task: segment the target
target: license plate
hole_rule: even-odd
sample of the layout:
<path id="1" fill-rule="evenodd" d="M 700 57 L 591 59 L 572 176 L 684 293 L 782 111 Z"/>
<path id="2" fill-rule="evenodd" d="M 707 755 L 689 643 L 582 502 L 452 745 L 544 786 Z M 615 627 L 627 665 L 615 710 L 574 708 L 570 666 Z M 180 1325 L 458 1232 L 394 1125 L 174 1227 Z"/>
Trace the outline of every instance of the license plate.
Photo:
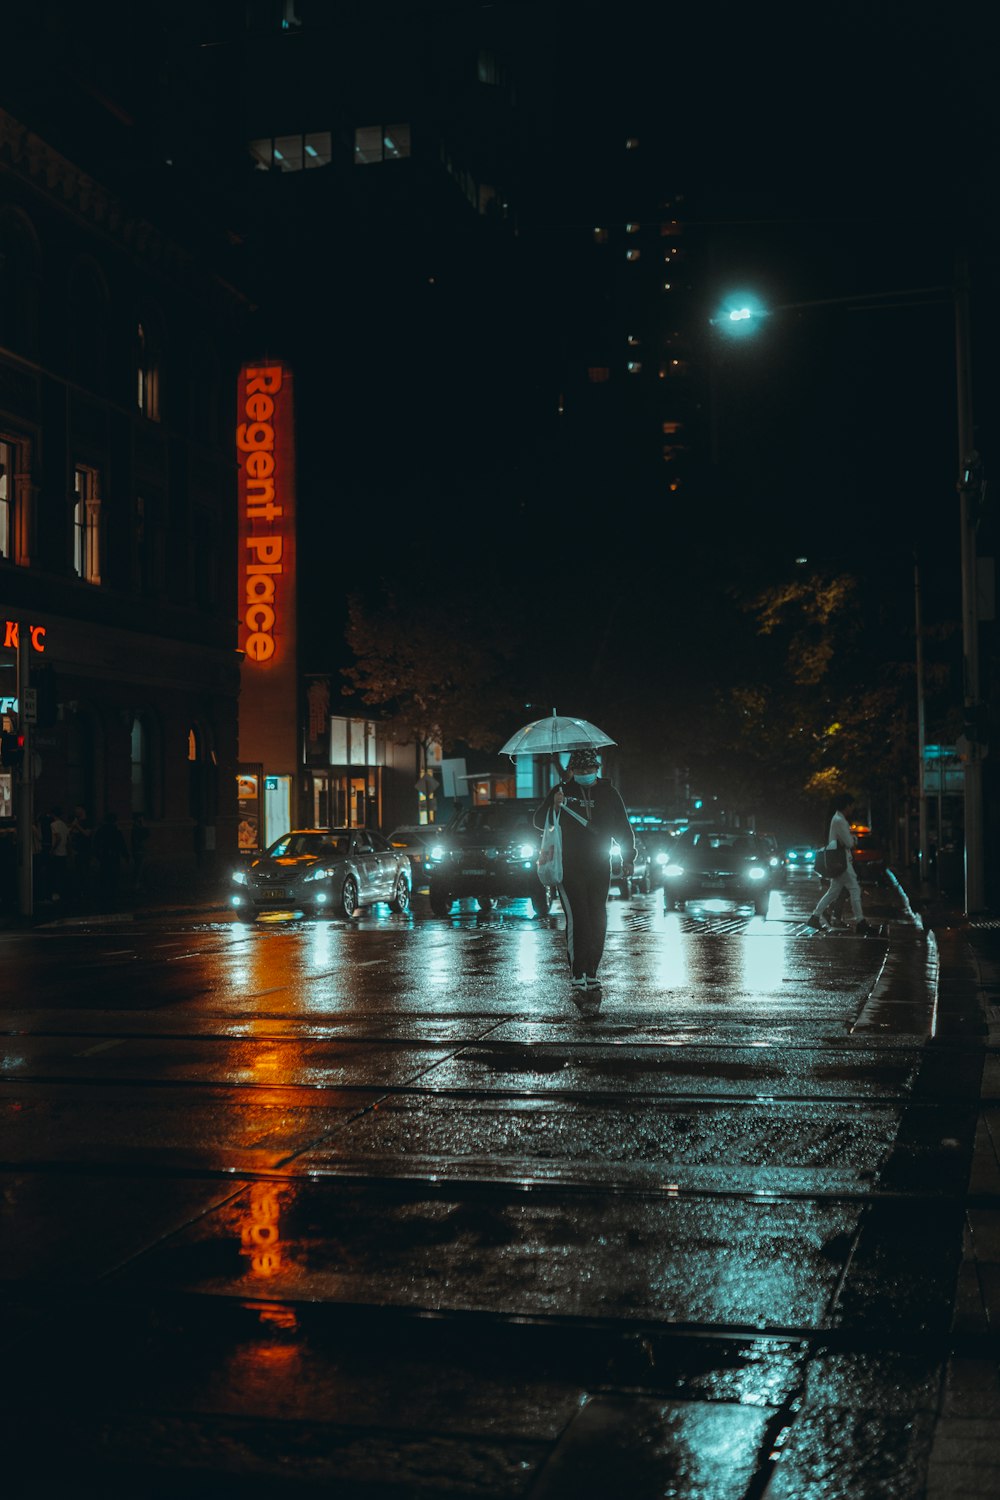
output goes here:
<path id="1" fill-rule="evenodd" d="M 254 893 L 259 897 L 265 899 L 276 899 L 285 900 L 289 899 L 289 895 L 288 891 L 282 888 L 263 887 Z"/>
<path id="2" fill-rule="evenodd" d="M 486 872 L 485 868 L 477 867 L 463 866 L 463 874 L 475 876 L 485 876 L 487 872 Z"/>
<path id="3" fill-rule="evenodd" d="M 705 877 L 702 883 L 705 887 L 712 888 L 721 888 L 726 882 L 720 877 Z"/>

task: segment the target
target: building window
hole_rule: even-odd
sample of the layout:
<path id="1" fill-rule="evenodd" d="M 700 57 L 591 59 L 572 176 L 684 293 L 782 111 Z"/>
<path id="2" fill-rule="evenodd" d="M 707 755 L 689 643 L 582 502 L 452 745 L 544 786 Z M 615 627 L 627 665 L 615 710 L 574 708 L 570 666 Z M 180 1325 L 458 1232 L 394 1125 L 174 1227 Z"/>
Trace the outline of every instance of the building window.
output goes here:
<path id="1" fill-rule="evenodd" d="M 136 373 L 137 381 L 136 392 L 138 409 L 143 416 L 152 421 L 160 421 L 160 353 L 157 341 L 148 322 L 139 321 L 136 326 Z"/>
<path id="2" fill-rule="evenodd" d="M 588 370 L 588 380 L 595 384 L 608 382 L 610 378 L 610 369 L 607 367 L 590 367 Z"/>
<path id="3" fill-rule="evenodd" d="M 608 232 L 606 228 L 600 227 L 595 227 L 593 231 L 593 239 L 596 244 L 606 244 L 608 241 Z"/>
<path id="4" fill-rule="evenodd" d="M 638 233 L 641 227 L 640 223 L 634 221 L 626 222 L 625 232 L 630 235 Z"/>
<path id="5" fill-rule="evenodd" d="M 411 155 L 411 136 L 409 124 L 359 126 L 355 131 L 354 161 L 357 166 L 407 158 Z"/>
<path id="6" fill-rule="evenodd" d="M 85 582 L 97 585 L 101 582 L 100 561 L 101 500 L 100 495 L 99 472 L 92 467 L 78 466 L 74 469 L 73 550 L 73 563 L 75 574 Z"/>
<path id="7" fill-rule="evenodd" d="M 639 139 L 633 135 L 626 138 L 625 147 L 626 150 L 634 150 L 638 149 L 639 143 Z"/>
<path id="8" fill-rule="evenodd" d="M 662 425 L 662 430 L 665 435 L 675 435 L 679 433 L 683 430 L 683 424 L 678 421 L 664 421 Z"/>
<path id="9" fill-rule="evenodd" d="M 106 285 L 96 267 L 84 261 L 76 267 L 70 282 L 68 318 L 70 369 L 73 379 L 102 393 L 107 384 L 109 301 Z"/>
<path id="10" fill-rule="evenodd" d="M 250 154 L 257 169 L 264 171 L 296 172 L 329 165 L 332 159 L 332 138 L 330 130 L 290 134 L 274 138 L 264 138 L 253 140 L 249 143 Z"/>
<path id="11" fill-rule="evenodd" d="M 641 255 L 641 251 L 637 249 L 630 249 L 626 251 L 626 259 L 631 262 L 638 261 Z"/>
<path id="12" fill-rule="evenodd" d="M 627 361 L 627 370 L 630 375 L 635 375 L 641 373 L 642 369 L 642 365 L 641 361 Z"/>
<path id="13" fill-rule="evenodd" d="M 7 561 L 13 561 L 15 557 L 14 547 L 15 525 L 15 490 L 16 448 L 12 442 L 0 437 L 0 558 Z"/>
<path id="14" fill-rule="evenodd" d="M 4 208 L 0 213 L 0 344 L 30 358 L 37 352 L 40 289 L 40 250 L 34 230 L 27 217 L 14 208 Z"/>
<path id="15" fill-rule="evenodd" d="M 140 718 L 136 717 L 132 720 L 131 733 L 131 813 L 145 814 L 151 810 L 148 805 L 149 765 L 148 735 Z"/>
<path id="16" fill-rule="evenodd" d="M 134 534 L 134 581 L 136 592 L 145 597 L 157 597 L 162 589 L 164 572 L 163 565 L 163 536 L 158 502 L 148 496 L 138 495 L 135 499 Z"/>
<path id="17" fill-rule="evenodd" d="M 633 334 L 628 335 L 626 340 L 627 344 L 630 348 L 635 348 L 640 346 L 641 342 L 640 338 Z"/>

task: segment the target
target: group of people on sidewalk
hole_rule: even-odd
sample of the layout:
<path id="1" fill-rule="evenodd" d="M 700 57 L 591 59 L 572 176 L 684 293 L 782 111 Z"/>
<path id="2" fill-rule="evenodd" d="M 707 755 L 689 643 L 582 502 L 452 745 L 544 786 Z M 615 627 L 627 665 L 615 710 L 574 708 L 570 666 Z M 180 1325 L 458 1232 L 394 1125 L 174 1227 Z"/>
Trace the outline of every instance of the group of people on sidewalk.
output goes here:
<path id="1" fill-rule="evenodd" d="M 106 811 L 102 823 L 94 827 L 84 806 L 77 803 L 70 821 L 66 821 L 61 804 L 57 803 L 36 817 L 34 824 L 35 887 L 38 899 L 68 905 L 84 905 L 95 895 L 102 909 L 112 907 L 119 896 L 123 866 L 132 864 L 132 888 L 138 892 L 143 888 L 145 855 L 148 831 L 141 813 L 133 814 L 129 844 L 118 824 L 117 815 L 113 810 Z"/>

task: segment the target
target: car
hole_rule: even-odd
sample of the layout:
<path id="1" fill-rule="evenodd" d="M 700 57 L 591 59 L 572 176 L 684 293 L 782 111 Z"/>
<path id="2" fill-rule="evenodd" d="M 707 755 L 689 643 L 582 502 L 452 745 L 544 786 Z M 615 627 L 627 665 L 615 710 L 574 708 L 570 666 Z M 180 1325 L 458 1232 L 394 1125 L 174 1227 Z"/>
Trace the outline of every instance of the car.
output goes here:
<path id="1" fill-rule="evenodd" d="M 757 914 L 766 916 L 774 877 L 769 861 L 770 852 L 755 834 L 738 830 L 700 828 L 689 830 L 677 839 L 671 852 L 671 861 L 664 868 L 664 906 L 667 911 L 682 907 L 686 902 L 720 897 L 741 904 L 752 904 Z"/>
<path id="2" fill-rule="evenodd" d="M 805 871 L 812 872 L 815 862 L 817 849 L 815 845 L 809 844 L 798 844 L 787 847 L 785 854 L 785 865 L 786 871 Z"/>
<path id="3" fill-rule="evenodd" d="M 536 869 L 540 837 L 533 820 L 539 801 L 510 798 L 465 808 L 449 823 L 432 849 L 428 891 L 433 914 L 447 915 L 456 899 L 474 897 L 482 909 L 493 910 L 500 898 L 527 898 L 538 915 L 549 913 L 555 892 L 539 881 Z"/>
<path id="4" fill-rule="evenodd" d="M 636 855 L 633 866 L 633 873 L 631 877 L 623 876 L 621 851 L 616 840 L 612 839 L 611 850 L 611 884 L 618 889 L 621 896 L 625 899 L 638 892 L 648 894 L 652 887 L 650 855 L 644 841 L 636 835 Z"/>
<path id="5" fill-rule="evenodd" d="M 234 870 L 231 903 L 238 916 L 252 919 L 265 910 L 301 910 L 317 915 L 335 915 L 350 920 L 363 907 L 385 901 L 393 912 L 404 913 L 409 909 L 412 884 L 410 862 L 404 850 L 394 848 L 377 832 L 358 828 L 336 827 L 292 830 L 271 844 L 261 856 Z"/>
<path id="6" fill-rule="evenodd" d="M 442 831 L 438 825 L 400 825 L 385 836 L 390 846 L 405 853 L 410 862 L 413 890 L 427 885 L 431 868 L 430 850 L 439 841 Z"/>
<path id="7" fill-rule="evenodd" d="M 856 839 L 856 844 L 852 854 L 852 859 L 859 881 L 867 883 L 884 884 L 886 880 L 886 852 L 882 842 L 867 825 L 852 824 L 851 829 Z"/>

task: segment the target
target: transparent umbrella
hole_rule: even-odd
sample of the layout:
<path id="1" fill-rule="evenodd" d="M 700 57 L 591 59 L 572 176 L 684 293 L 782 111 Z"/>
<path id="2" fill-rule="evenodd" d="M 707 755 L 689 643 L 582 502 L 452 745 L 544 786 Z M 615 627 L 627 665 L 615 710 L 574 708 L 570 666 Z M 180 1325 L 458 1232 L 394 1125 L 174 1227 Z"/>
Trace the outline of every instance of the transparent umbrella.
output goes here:
<path id="1" fill-rule="evenodd" d="M 498 753 L 514 757 L 518 755 L 555 755 L 561 752 L 590 747 L 596 748 L 616 744 L 614 740 L 603 731 L 585 719 L 557 715 L 554 711 L 551 716 L 534 721 L 520 728 L 505 744 Z"/>

